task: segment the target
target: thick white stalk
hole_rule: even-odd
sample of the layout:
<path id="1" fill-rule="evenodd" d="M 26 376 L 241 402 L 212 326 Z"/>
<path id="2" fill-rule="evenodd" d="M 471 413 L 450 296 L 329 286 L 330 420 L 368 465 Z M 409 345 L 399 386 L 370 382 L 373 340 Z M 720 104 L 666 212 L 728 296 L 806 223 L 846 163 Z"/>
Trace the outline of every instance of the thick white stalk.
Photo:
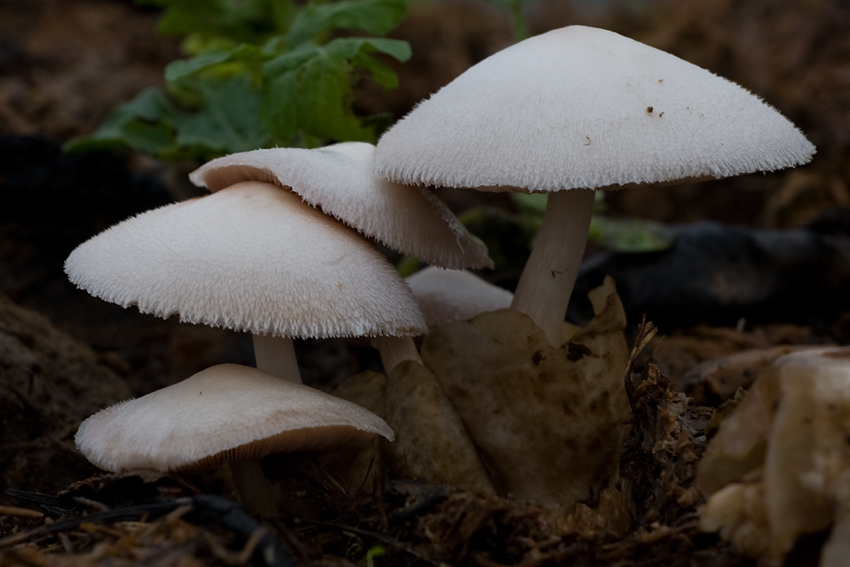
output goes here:
<path id="1" fill-rule="evenodd" d="M 511 308 L 526 314 L 545 332 L 551 345 L 557 346 L 561 328 L 583 256 L 594 202 L 594 190 L 575 189 L 550 193 L 542 226 L 531 254 L 525 266 L 514 295 Z"/>
<path id="2" fill-rule="evenodd" d="M 385 336 L 371 338 L 371 345 L 378 350 L 387 376 L 391 373 L 394 368 L 404 360 L 411 360 L 422 364 L 421 358 L 412 337 L 407 336 L 403 337 Z"/>
<path id="3" fill-rule="evenodd" d="M 301 377 L 297 362 L 292 339 L 267 335 L 258 335 L 254 334 L 253 339 L 256 367 L 260 370 L 296 383 L 302 383 Z"/>

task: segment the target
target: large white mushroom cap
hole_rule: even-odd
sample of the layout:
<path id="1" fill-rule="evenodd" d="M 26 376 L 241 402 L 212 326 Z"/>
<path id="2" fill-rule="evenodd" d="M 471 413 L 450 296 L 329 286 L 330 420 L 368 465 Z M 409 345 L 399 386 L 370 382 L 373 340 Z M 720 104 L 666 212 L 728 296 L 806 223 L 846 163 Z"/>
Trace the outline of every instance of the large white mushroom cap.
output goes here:
<path id="1" fill-rule="evenodd" d="M 438 266 L 455 269 L 493 267 L 483 242 L 467 231 L 446 205 L 424 188 L 400 185 L 375 176 L 373 168 L 375 146 L 360 142 L 347 142 L 316 149 L 285 148 L 263 149 L 229 155 L 211 161 L 190 174 L 191 181 L 214 192 L 241 181 L 260 180 L 291 189 L 307 202 L 355 229 L 395 250 Z"/>
<path id="2" fill-rule="evenodd" d="M 554 191 L 577 188 L 604 188 L 731 176 L 804 164 L 810 160 L 816 149 L 794 125 L 773 108 L 738 85 L 672 55 L 609 31 L 581 26 L 570 26 L 527 39 L 478 63 L 420 105 L 389 130 L 378 143 L 375 169 L 390 180 L 403 183 L 476 188 L 506 186 L 529 191 Z"/>
<path id="3" fill-rule="evenodd" d="M 71 281 L 95 296 L 124 307 L 136 304 L 140 311 L 164 318 L 177 313 L 182 321 L 223 327 L 263 335 L 297 338 L 323 338 L 341 336 L 419 335 L 427 329 L 411 292 L 390 263 L 356 232 L 303 202 L 297 195 L 265 182 L 244 182 L 210 195 L 155 209 L 119 223 L 78 246 L 66 260 L 65 269 Z"/>
<path id="4" fill-rule="evenodd" d="M 377 434 L 393 441 L 393 432 L 381 418 L 357 405 L 306 386 L 283 380 L 254 368 L 231 364 L 223 364 L 206 369 L 181 382 L 136 399 L 124 402 L 100 411 L 84 421 L 76 434 L 76 444 L 86 458 L 100 468 L 114 472 L 135 469 L 170 471 L 201 468 L 229 461 L 256 459 L 272 453 L 303 451 L 329 451 L 362 446 Z"/>

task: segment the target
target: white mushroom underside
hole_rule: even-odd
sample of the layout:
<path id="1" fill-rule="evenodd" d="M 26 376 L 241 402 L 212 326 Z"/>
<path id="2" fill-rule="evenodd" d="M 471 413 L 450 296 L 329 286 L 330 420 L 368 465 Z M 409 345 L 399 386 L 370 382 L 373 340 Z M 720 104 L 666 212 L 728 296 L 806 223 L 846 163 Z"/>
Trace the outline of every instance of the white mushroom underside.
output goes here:
<path id="1" fill-rule="evenodd" d="M 209 368 L 181 382 L 139 398 L 121 403 L 101 411 L 84 421 L 75 437 L 78 448 L 96 467 L 115 472 L 132 469 L 177 470 L 215 464 L 227 460 L 255 459 L 274 452 L 323 451 L 360 446 L 377 434 L 393 440 L 393 432 L 382 419 L 360 406 L 308 387 L 283 380 L 253 368 L 229 364 Z"/>
<path id="2" fill-rule="evenodd" d="M 380 139 L 376 156 L 376 171 L 397 182 L 459 187 L 489 187 L 490 191 L 509 186 L 530 191 L 551 191 L 576 188 L 601 188 L 730 176 L 759 171 L 769 171 L 809 162 L 815 148 L 790 121 L 744 88 L 674 56 L 609 31 L 575 25 L 536 36 L 508 48 L 475 65 L 399 121 Z"/>
<path id="3" fill-rule="evenodd" d="M 91 294 L 124 307 L 136 304 L 141 312 L 165 317 L 178 313 L 181 321 L 219 326 L 252 333 L 297 338 L 345 336 L 410 335 L 423 333 L 426 327 L 411 292 L 385 258 L 354 231 L 308 205 L 291 192 L 267 183 L 246 182 L 207 196 L 151 210 L 114 226 L 79 246 L 67 259 L 65 267 L 70 280 Z"/>
<path id="4" fill-rule="evenodd" d="M 214 192 L 241 181 L 260 180 L 290 188 L 307 202 L 370 237 L 397 251 L 419 258 L 428 263 L 448 268 L 480 268 L 493 266 L 484 243 L 467 231 L 450 210 L 427 189 L 396 184 L 375 176 L 373 170 L 374 146 L 367 143 L 349 142 L 316 149 L 284 148 L 264 149 L 234 154 L 213 160 L 192 173 L 189 178 L 198 186 L 204 186 Z"/>

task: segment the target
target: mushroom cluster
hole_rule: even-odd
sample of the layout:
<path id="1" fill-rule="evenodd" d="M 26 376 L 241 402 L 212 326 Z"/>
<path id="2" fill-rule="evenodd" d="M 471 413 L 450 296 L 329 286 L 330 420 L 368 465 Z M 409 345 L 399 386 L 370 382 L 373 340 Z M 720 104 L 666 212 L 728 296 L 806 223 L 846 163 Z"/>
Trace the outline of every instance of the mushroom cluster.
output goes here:
<path id="1" fill-rule="evenodd" d="M 213 194 L 149 211 L 112 227 L 77 247 L 66 260 L 66 271 L 71 281 L 102 299 L 164 318 L 176 313 L 182 321 L 223 327 L 253 333 L 257 369 L 298 384 L 302 383 L 291 338 L 372 337 L 389 372 L 403 360 L 421 360 L 410 336 L 425 332 L 423 317 L 407 285 L 364 235 L 411 254 L 417 254 L 437 264 L 482 267 L 491 264 L 482 243 L 468 233 L 443 204 L 424 191 L 379 180 L 373 176 L 371 158 L 375 147 L 368 144 L 342 144 L 318 150 L 283 149 L 246 153 L 209 163 L 191 177 L 214 188 Z M 103 420 L 97 419 L 87 426 L 87 438 L 100 439 L 93 433 Z M 249 468 L 244 463 L 234 475 L 238 485 L 256 484 L 239 481 Z M 95 447 L 88 442 L 80 447 L 98 464 Z M 250 477 L 261 478 L 256 458 L 239 455 L 254 462 Z M 109 411 L 110 415 L 124 415 L 127 409 Z"/>
<path id="2" fill-rule="evenodd" d="M 228 446 L 207 447 L 199 454 L 201 462 L 237 461 L 235 477 L 262 478 L 257 459 L 268 451 L 352 445 L 317 439 L 328 430 L 343 431 L 356 445 L 376 436 L 397 440 L 384 450 L 398 474 L 444 482 L 490 494 L 511 495 L 569 509 L 581 504 L 615 500 L 619 459 L 629 411 L 623 380 L 628 358 L 624 313 L 611 279 L 590 294 L 597 317 L 582 330 L 563 322 L 584 249 L 595 191 L 709 179 L 801 165 L 810 160 L 815 150 L 802 133 L 777 111 L 741 87 L 671 55 L 607 31 L 573 25 L 525 40 L 475 65 L 393 126 L 377 144 L 343 143 L 312 150 L 285 148 L 250 151 L 213 160 L 189 176 L 211 194 L 151 211 L 118 224 L 75 249 L 65 264 L 70 280 L 98 297 L 152 314 L 253 333 L 257 369 L 216 366 L 147 399 L 169 401 L 180 425 L 149 442 L 160 450 L 170 436 L 182 438 L 209 424 L 212 393 L 223 399 L 257 388 L 247 399 L 284 397 L 259 420 L 293 412 L 288 402 L 304 394 L 329 417 L 293 442 L 283 429 L 259 451 L 245 435 Z M 485 191 L 551 192 L 540 233 L 514 294 L 487 285 L 462 269 L 493 267 L 483 243 L 469 233 L 427 186 L 466 187 Z M 337 392 L 382 416 L 343 418 L 329 399 L 302 386 L 292 343 L 294 337 L 368 336 L 380 352 L 387 376 L 369 373 L 356 376 Z M 132 445 L 117 423 L 127 419 L 135 429 L 153 431 L 164 418 L 139 418 L 142 398 L 94 415 L 79 432 L 79 446 L 94 462 L 112 470 L 142 466 L 174 470 L 195 464 L 164 464 L 149 445 L 137 459 L 98 455 L 95 444 L 115 435 Z M 450 271 L 427 269 L 404 282 L 371 241 Z M 269 502 L 269 492 L 245 487 L 243 500 Z M 178 390 L 191 396 L 191 412 L 179 416 Z M 421 356 L 411 336 L 425 333 L 430 324 Z M 274 512 L 260 503 L 254 509 L 265 516 Z"/>

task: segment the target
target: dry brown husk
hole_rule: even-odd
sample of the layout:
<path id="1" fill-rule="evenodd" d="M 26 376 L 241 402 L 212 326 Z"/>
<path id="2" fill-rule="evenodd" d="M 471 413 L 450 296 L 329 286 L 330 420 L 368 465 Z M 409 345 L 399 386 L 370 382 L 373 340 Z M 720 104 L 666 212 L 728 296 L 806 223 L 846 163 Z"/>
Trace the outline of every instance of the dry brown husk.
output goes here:
<path id="1" fill-rule="evenodd" d="M 495 495 L 495 491 L 461 420 L 431 371 L 419 363 L 407 360 L 394 367 L 389 378 L 374 372 L 361 373 L 342 383 L 333 394 L 358 404 L 385 419 L 395 433 L 395 440 L 391 443 L 376 439 L 358 452 L 341 453 L 323 457 L 323 464 L 333 467 L 334 475 L 342 480 L 351 496 L 358 492 L 360 486 L 368 487 L 379 479 L 384 462 L 401 478 L 418 479 L 439 483 L 488 495 Z"/>
<path id="2" fill-rule="evenodd" d="M 623 334 L 625 315 L 611 279 L 590 294 L 597 315 L 583 330 L 564 325 L 564 342 L 558 349 L 550 345 L 545 334 L 524 314 L 507 309 L 478 315 L 469 321 L 436 328 L 425 339 L 421 350 L 424 363 L 433 371 L 460 416 L 491 475 L 491 479 L 498 493 L 547 505 L 571 507 L 580 501 L 595 505 L 603 489 L 616 480 L 629 408 L 623 380 L 629 354 Z"/>
<path id="3" fill-rule="evenodd" d="M 388 446 L 389 465 L 403 478 L 417 478 L 438 482 L 488 495 L 495 495 L 495 491 L 479 458 L 475 448 L 455 409 L 431 371 L 421 364 L 413 361 L 404 361 L 391 371 L 386 390 L 386 420 L 396 433 L 396 441 Z"/>

